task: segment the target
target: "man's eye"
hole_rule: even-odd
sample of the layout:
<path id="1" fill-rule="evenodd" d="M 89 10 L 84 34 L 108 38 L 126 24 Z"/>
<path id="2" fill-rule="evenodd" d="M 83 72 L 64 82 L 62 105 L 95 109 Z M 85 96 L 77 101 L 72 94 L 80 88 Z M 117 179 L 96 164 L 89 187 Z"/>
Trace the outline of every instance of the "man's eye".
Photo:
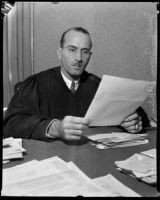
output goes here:
<path id="1" fill-rule="evenodd" d="M 85 55 L 89 55 L 91 53 L 89 51 L 85 50 L 81 52 L 83 53 L 81 54 Z"/>
<path id="2" fill-rule="evenodd" d="M 81 52 L 84 54 L 88 54 L 89 52 L 90 51 L 85 51 L 87 50 Z"/>
<path id="3" fill-rule="evenodd" d="M 69 49 L 70 52 L 75 52 L 77 50 L 70 48 Z"/>

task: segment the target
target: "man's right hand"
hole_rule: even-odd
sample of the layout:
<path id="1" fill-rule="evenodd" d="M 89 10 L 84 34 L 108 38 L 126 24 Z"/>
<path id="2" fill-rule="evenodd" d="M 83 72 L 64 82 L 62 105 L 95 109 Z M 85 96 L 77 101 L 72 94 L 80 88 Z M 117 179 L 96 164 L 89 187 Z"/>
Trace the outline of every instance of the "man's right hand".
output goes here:
<path id="1" fill-rule="evenodd" d="M 89 120 L 87 120 L 81 117 L 67 116 L 61 121 L 59 120 L 54 121 L 50 128 L 49 134 L 54 137 L 67 141 L 75 141 L 80 140 L 84 130 L 88 128 L 89 124 Z"/>
<path id="2" fill-rule="evenodd" d="M 82 135 L 84 130 L 88 128 L 89 122 L 89 121 L 85 119 L 80 117 L 67 116 L 65 117 L 64 118 L 61 123 L 62 127 L 61 131 L 60 132 L 60 137 L 61 139 L 70 140 L 80 140 L 80 139 Z"/>

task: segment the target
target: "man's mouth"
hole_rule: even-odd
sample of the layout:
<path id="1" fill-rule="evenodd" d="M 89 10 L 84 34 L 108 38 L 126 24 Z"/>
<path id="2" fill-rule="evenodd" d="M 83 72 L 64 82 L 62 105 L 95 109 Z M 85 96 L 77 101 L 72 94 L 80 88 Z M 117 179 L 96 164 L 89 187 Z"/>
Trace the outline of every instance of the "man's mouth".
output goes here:
<path id="1" fill-rule="evenodd" d="M 73 66 L 73 67 L 77 69 L 78 67 L 78 69 L 81 68 L 81 64 L 76 64 L 71 66 Z"/>
<path id="2" fill-rule="evenodd" d="M 80 63 L 77 63 L 73 64 L 73 66 L 80 67 L 82 65 Z"/>

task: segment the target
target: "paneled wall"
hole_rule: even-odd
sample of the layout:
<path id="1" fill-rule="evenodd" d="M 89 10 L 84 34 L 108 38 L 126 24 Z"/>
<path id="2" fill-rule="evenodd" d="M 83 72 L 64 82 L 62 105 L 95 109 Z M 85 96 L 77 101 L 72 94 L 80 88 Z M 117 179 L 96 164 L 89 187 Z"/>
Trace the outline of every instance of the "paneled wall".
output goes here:
<path id="1" fill-rule="evenodd" d="M 151 2 L 55 2 L 38 2 L 30 3 L 31 5 L 29 10 L 26 9 L 27 3 L 24 2 L 22 11 L 28 13 L 28 18 L 30 21 L 31 38 L 26 39 L 25 42 L 31 44 L 30 48 L 31 52 L 30 62 L 32 67 L 31 73 L 37 73 L 43 70 L 59 65 L 59 61 L 57 57 L 57 50 L 62 32 L 71 27 L 76 26 L 81 26 L 85 28 L 90 32 L 93 42 L 92 57 L 88 66 L 87 70 L 101 77 L 104 74 L 136 79 L 156 81 L 157 63 L 157 21 L 156 4 Z M 149 115 L 155 117 L 156 115 L 156 105 L 155 90 L 143 105 Z M 28 74 L 23 77 L 26 77 Z"/>
<path id="2" fill-rule="evenodd" d="M 33 18 L 32 14 L 33 12 L 32 8 L 32 4 L 27 2 L 16 2 L 15 6 L 12 9 L 9 13 L 9 14 L 4 17 L 3 22 L 3 97 L 4 107 L 7 107 L 10 100 L 13 95 L 14 91 L 14 85 L 18 82 L 23 80 L 27 77 L 33 74 L 33 50 L 32 39 L 33 31 L 32 27 Z"/>

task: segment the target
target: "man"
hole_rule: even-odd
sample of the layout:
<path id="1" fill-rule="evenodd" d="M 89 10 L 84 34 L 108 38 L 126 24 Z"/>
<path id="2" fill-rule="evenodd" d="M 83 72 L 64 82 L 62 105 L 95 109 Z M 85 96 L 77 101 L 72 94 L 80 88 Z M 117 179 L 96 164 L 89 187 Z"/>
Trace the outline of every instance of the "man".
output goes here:
<path id="1" fill-rule="evenodd" d="M 100 80 L 98 77 L 85 71 L 87 65 L 90 59 L 92 52 L 91 54 L 92 43 L 90 35 L 86 30 L 80 27 L 76 27 L 70 29 L 63 33 L 60 42 L 60 47 L 58 50 L 58 56 L 61 62 L 61 66 L 57 67 L 41 72 L 30 77 L 15 86 L 15 94 L 12 99 L 7 110 L 4 122 L 4 137 L 12 137 L 30 138 L 44 140 L 47 138 L 58 138 L 67 141 L 75 141 L 80 140 L 84 130 L 89 127 L 89 120 L 84 119 L 85 114 L 97 90 Z M 147 120 L 147 116 L 141 107 L 137 111 L 125 118 L 121 125 L 122 128 L 129 132 L 136 133 L 140 132 L 146 124 Z"/>

